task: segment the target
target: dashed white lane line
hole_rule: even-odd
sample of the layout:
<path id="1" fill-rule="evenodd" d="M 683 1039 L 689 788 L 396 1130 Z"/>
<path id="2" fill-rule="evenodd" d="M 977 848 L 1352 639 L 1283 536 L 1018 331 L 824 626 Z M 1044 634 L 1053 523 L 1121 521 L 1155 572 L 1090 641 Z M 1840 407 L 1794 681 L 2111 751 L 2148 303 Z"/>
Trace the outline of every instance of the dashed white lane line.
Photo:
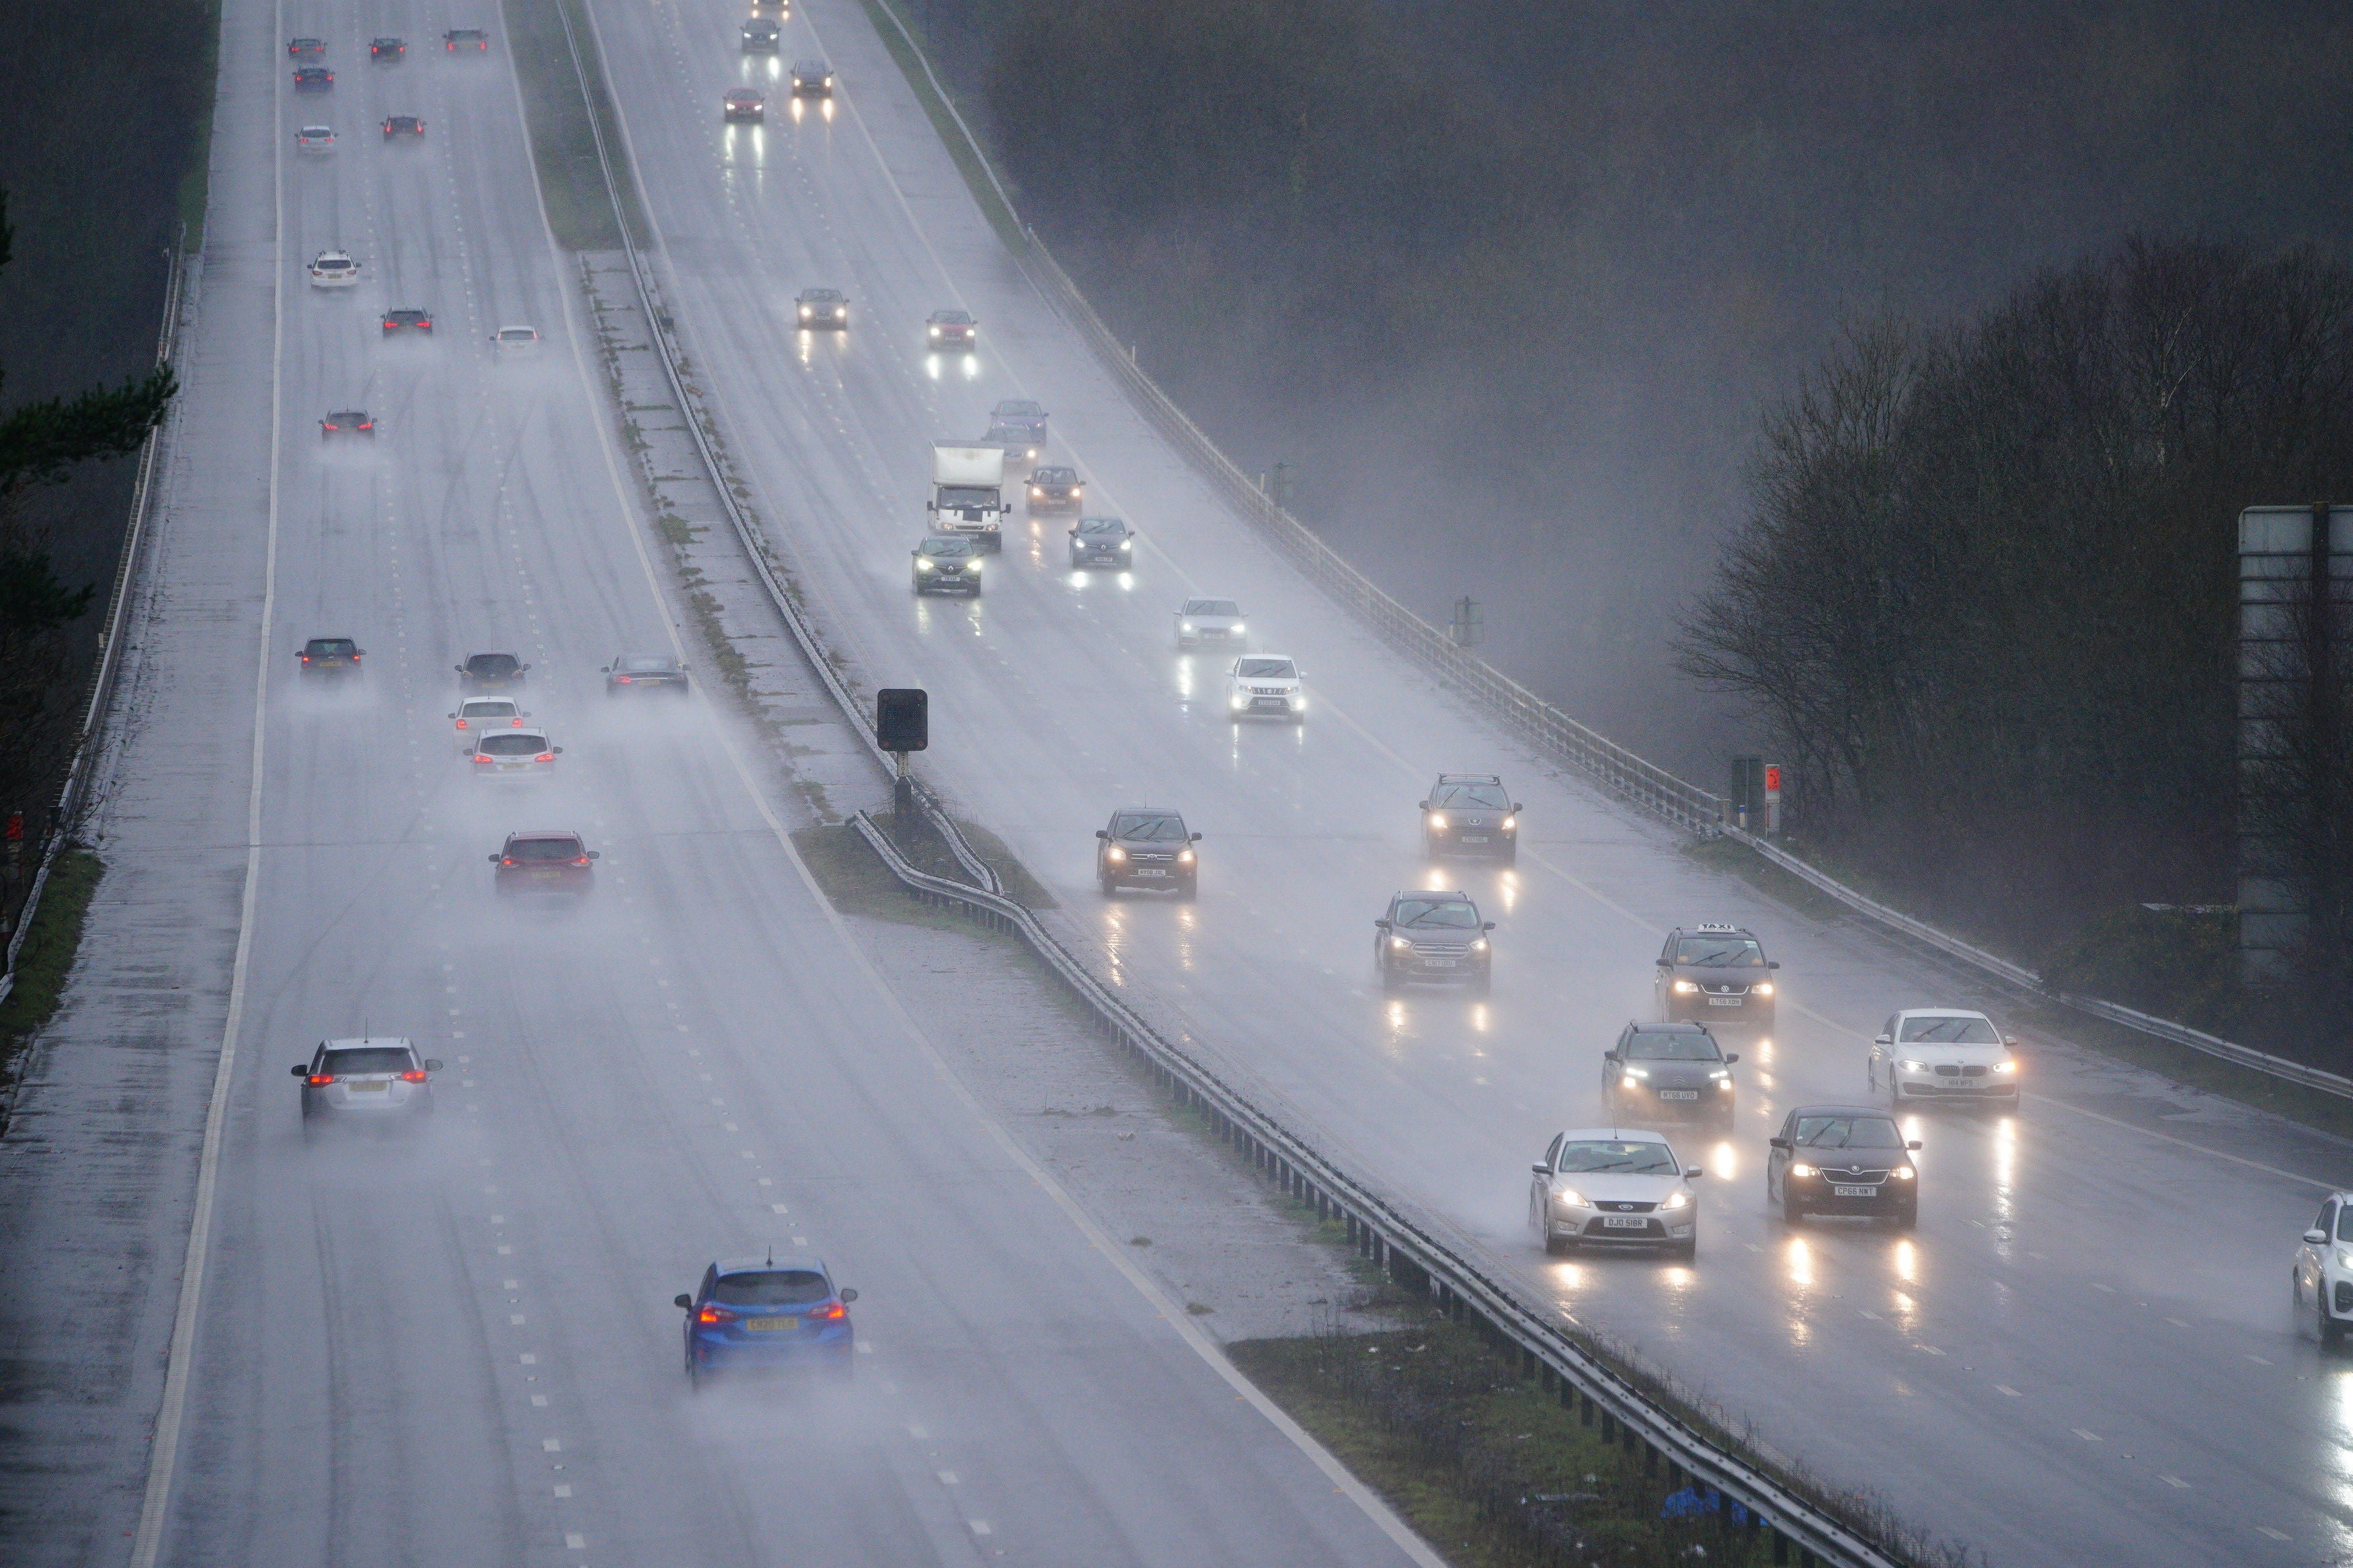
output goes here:
<path id="1" fill-rule="evenodd" d="M 2284 1542 L 2293 1539 L 2286 1534 L 2270 1527 L 2259 1525 L 2255 1527 L 2258 1532 L 2273 1540 Z"/>
<path id="2" fill-rule="evenodd" d="M 584 1535 L 577 1533 L 567 1533 L 565 1538 L 567 1550 L 584 1550 L 586 1543 Z"/>
<path id="3" fill-rule="evenodd" d="M 2012 1397 L 2023 1397 L 2019 1391 L 2008 1385 L 1997 1384 L 1993 1385 L 1997 1391 L 2006 1396 Z"/>
<path id="4" fill-rule="evenodd" d="M 991 1525 L 987 1521 L 976 1520 L 968 1522 L 974 1534 L 986 1537 L 993 1533 Z"/>
<path id="5" fill-rule="evenodd" d="M 773 1213 L 782 1215 L 787 1213 L 787 1205 L 781 1204 L 773 1204 L 769 1205 Z"/>
<path id="6" fill-rule="evenodd" d="M 2098 1435 L 2086 1429 L 2077 1428 L 2073 1430 L 2074 1435 L 2085 1441 L 2094 1443 L 2099 1443 L 2105 1440 Z"/>
<path id="7" fill-rule="evenodd" d="M 549 1453 L 562 1452 L 561 1439 L 550 1437 L 543 1439 L 543 1450 Z"/>
<path id="8" fill-rule="evenodd" d="M 2190 1489 L 2190 1484 L 2181 1479 L 2169 1475 L 2160 1475 L 2158 1479 L 2165 1482 L 2168 1487 L 2179 1489 Z"/>
<path id="9" fill-rule="evenodd" d="M 552 1489 L 554 1496 L 559 1499 L 570 1499 L 573 1495 L 573 1488 L 569 1485 L 554 1485 Z"/>
<path id="10" fill-rule="evenodd" d="M 941 1470 L 936 1472 L 939 1479 L 943 1485 L 951 1486 L 959 1484 L 960 1478 L 957 1473 L 952 1470 Z"/>

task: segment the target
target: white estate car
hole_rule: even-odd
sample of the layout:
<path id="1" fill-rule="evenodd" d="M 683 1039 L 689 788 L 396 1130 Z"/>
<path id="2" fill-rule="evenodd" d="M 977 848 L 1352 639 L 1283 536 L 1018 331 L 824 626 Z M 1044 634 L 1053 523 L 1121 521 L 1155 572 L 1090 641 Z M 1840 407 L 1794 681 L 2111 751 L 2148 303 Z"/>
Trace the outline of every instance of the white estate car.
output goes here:
<path id="1" fill-rule="evenodd" d="M 1285 655 L 1246 655 L 1234 660 L 1228 679 L 1229 708 L 1231 718 L 1265 717 L 1302 721 L 1307 706 L 1303 677 L 1294 660 Z"/>
<path id="2" fill-rule="evenodd" d="M 322 125 L 305 125 L 298 131 L 296 138 L 298 150 L 306 153 L 326 153 L 332 152 L 336 138 L 332 127 Z"/>
<path id="3" fill-rule="evenodd" d="M 2338 1345 L 2353 1315 L 2353 1194 L 2340 1192 L 2330 1194 L 2305 1235 L 2292 1267 L 2292 1309 L 2300 1326 L 2307 1321 L 2314 1325 L 2323 1347 Z"/>
<path id="4" fill-rule="evenodd" d="M 310 266 L 310 281 L 313 288 L 343 288 L 353 286 L 359 279 L 361 270 L 360 264 L 347 253 L 336 249 L 320 252 Z"/>
<path id="5" fill-rule="evenodd" d="M 542 337 L 535 328 L 528 325 L 509 325 L 501 327 L 491 339 L 496 352 L 501 358 L 533 355 L 538 353 Z"/>
<path id="6" fill-rule="evenodd" d="M 1187 600 L 1175 616 L 1176 642 L 1179 649 L 1188 649 L 1206 642 L 1241 648 L 1247 647 L 1246 626 L 1239 603 L 1231 599 L 1195 598 Z"/>
<path id="7" fill-rule="evenodd" d="M 448 715 L 454 724 L 459 752 L 470 754 L 476 751 L 478 740 L 485 733 L 503 730 L 521 730 L 528 715 L 512 697 L 480 697 L 462 700 L 460 709 Z"/>
<path id="8" fill-rule="evenodd" d="M 2019 1064 L 2011 1050 L 2016 1041 L 2002 1035 L 1984 1013 L 1945 1007 L 1904 1010 L 1891 1016 L 1871 1048 L 1867 1070 L 1873 1092 L 1883 1092 L 1894 1102 L 1947 1100 L 1994 1101 L 2015 1106 L 2018 1099 Z"/>
<path id="9" fill-rule="evenodd" d="M 555 758 L 564 749 L 552 744 L 545 731 L 534 729 L 492 729 L 479 735 L 472 751 L 471 774 L 479 779 L 534 779 L 551 775 L 554 770 Z"/>
<path id="10" fill-rule="evenodd" d="M 1696 1197 L 1689 1184 L 1704 1175 L 1701 1166 L 1684 1167 L 1664 1138 L 1655 1131 L 1614 1128 L 1585 1128 L 1566 1130 L 1553 1139 L 1544 1161 L 1534 1165 L 1528 1214 L 1548 1253 L 1556 1255 L 1585 1243 L 1620 1243 L 1663 1247 L 1687 1258 L 1695 1253 L 1698 1232 Z"/>

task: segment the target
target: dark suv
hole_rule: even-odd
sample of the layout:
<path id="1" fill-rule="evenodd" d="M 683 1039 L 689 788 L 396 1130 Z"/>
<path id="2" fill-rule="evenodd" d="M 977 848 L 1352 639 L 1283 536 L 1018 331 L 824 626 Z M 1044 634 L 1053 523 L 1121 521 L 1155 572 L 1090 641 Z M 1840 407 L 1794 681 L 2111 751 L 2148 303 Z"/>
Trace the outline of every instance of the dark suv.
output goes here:
<path id="1" fill-rule="evenodd" d="M 1074 569 L 1099 566 L 1124 568 L 1133 563 L 1134 535 L 1122 519 L 1106 517 L 1082 518 L 1070 531 L 1070 563 Z"/>
<path id="2" fill-rule="evenodd" d="M 1426 855 L 1433 858 L 1454 855 L 1491 858 L 1507 865 L 1515 863 L 1518 804 L 1512 801 L 1498 775 L 1441 773 L 1420 806 Z"/>
<path id="3" fill-rule="evenodd" d="M 1655 994 L 1658 1017 L 1667 1021 L 1693 1019 L 1768 1027 L 1774 1023 L 1776 985 L 1767 974 L 1780 966 L 1766 958 L 1758 941 L 1748 930 L 1729 924 L 1704 923 L 1672 931 L 1656 963 Z"/>
<path id="4" fill-rule="evenodd" d="M 1469 894 L 1459 891 L 1400 891 L 1394 896 L 1385 916 L 1376 921 L 1375 963 L 1384 992 L 1394 994 L 1409 982 L 1457 984 L 1480 997 L 1490 993 L 1493 952 L 1486 933 L 1494 930 L 1493 922 L 1482 921 Z"/>
<path id="5" fill-rule="evenodd" d="M 1613 1126 L 1642 1126 L 1654 1120 L 1670 1117 L 1695 1120 L 1729 1127 L 1735 1112 L 1735 1085 L 1730 1068 L 1739 1060 L 1738 1053 L 1725 1054 L 1706 1028 L 1695 1023 L 1629 1024 L 1603 1058 L 1601 1090 Z"/>
<path id="6" fill-rule="evenodd" d="M 307 677 L 335 678 L 359 671 L 364 650 L 358 648 L 354 641 L 347 637 L 312 637 L 297 652 L 301 674 Z"/>
<path id="7" fill-rule="evenodd" d="M 1033 514 L 1058 511 L 1077 511 L 1082 507 L 1083 486 L 1076 468 L 1063 466 L 1039 467 L 1030 474 L 1028 483 L 1028 509 Z"/>
<path id="8" fill-rule="evenodd" d="M 594 886 L 594 861 L 601 858 L 599 852 L 586 848 L 577 833 L 551 830 L 511 833 L 501 850 L 488 857 L 496 868 L 493 886 L 499 895 L 587 893 Z"/>
<path id="9" fill-rule="evenodd" d="M 1144 805 L 1116 809 L 1106 829 L 1098 829 L 1097 877 L 1105 896 L 1125 887 L 1172 889 L 1188 900 L 1198 892 L 1198 857 L 1192 847 L 1202 836 L 1187 830 L 1180 814 L 1170 808 Z"/>
<path id="10" fill-rule="evenodd" d="M 1922 1147 L 1917 1141 L 1906 1141 L 1890 1113 L 1878 1108 L 1843 1105 L 1809 1105 L 1790 1110 L 1778 1134 L 1770 1140 L 1766 1178 L 1767 1203 L 1779 1204 L 1785 1222 L 1795 1225 L 1807 1214 L 1862 1215 L 1889 1218 L 1905 1229 L 1917 1226 L 1919 1181 L 1910 1153 Z"/>
<path id="11" fill-rule="evenodd" d="M 522 686 L 529 667 L 512 653 L 478 653 L 456 668 L 464 689 L 474 692 L 500 692 L 518 689 Z"/>
<path id="12" fill-rule="evenodd" d="M 606 677 L 605 690 L 608 699 L 663 691 L 682 698 L 691 692 L 690 666 L 668 654 L 624 654 L 615 657 L 601 671 Z"/>

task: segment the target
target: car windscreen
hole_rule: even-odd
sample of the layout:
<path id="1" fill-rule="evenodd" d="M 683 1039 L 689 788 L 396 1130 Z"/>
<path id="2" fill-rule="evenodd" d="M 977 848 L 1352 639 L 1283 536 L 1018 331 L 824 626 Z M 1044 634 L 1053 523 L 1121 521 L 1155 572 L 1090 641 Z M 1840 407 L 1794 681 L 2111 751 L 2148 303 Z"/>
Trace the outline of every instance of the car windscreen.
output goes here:
<path id="1" fill-rule="evenodd" d="M 1245 658 L 1238 661 L 1236 673 L 1245 679 L 1295 679 L 1296 673 L 1293 662 L 1286 658 Z"/>
<path id="2" fill-rule="evenodd" d="M 1671 1149 L 1663 1143 L 1647 1142 L 1571 1141 L 1562 1146 L 1555 1168 L 1562 1173 L 1604 1173 L 1676 1174 L 1680 1172 Z"/>
<path id="3" fill-rule="evenodd" d="M 824 1274 L 810 1270 L 780 1268 L 721 1275 L 713 1283 L 709 1300 L 716 1304 L 732 1307 L 799 1307 L 818 1305 L 829 1300 L 831 1290 Z"/>
<path id="4" fill-rule="evenodd" d="M 2000 1038 L 1987 1019 L 1977 1016 L 1918 1016 L 1905 1018 L 1899 1037 L 1904 1043 L 1941 1043 L 1992 1046 L 2001 1044 Z"/>
<path id="5" fill-rule="evenodd" d="M 1622 1049 L 1623 1056 L 1630 1060 L 1715 1061 L 1721 1059 L 1721 1051 L 1711 1037 L 1695 1033 L 1662 1032 L 1638 1032 L 1627 1037 Z"/>
<path id="6" fill-rule="evenodd" d="M 803 302 L 827 304 L 839 301 L 841 297 L 838 291 L 829 289 L 809 289 L 801 296 Z"/>
<path id="7" fill-rule="evenodd" d="M 991 488 L 959 486 L 944 486 L 937 491 L 938 505 L 948 508 L 983 508 L 998 504 L 998 492 Z"/>
<path id="8" fill-rule="evenodd" d="M 1004 400 L 995 406 L 993 414 L 999 416 L 1020 418 L 1037 418 L 1045 416 L 1043 407 L 1034 401 L 1021 400 Z"/>
<path id="9" fill-rule="evenodd" d="M 1041 484 L 1065 485 L 1076 482 L 1076 475 L 1073 469 L 1056 468 L 1044 468 L 1037 470 L 1033 475 L 1033 481 Z"/>
<path id="10" fill-rule="evenodd" d="M 1030 432 L 1025 427 L 1015 425 L 998 423 L 991 425 L 982 439 L 987 443 L 1024 445 L 1030 439 Z"/>
<path id="11" fill-rule="evenodd" d="M 1187 616 L 1238 616 L 1240 613 L 1237 603 L 1229 600 L 1213 599 L 1198 599 L 1187 602 L 1180 613 Z"/>
<path id="12" fill-rule="evenodd" d="M 496 719 L 512 719 L 519 716 L 516 703 L 510 699 L 471 700 L 461 707 L 460 717 L 470 720 Z"/>
<path id="13" fill-rule="evenodd" d="M 1799 1117 L 1794 1142 L 1799 1146 L 1824 1149 L 1852 1149 L 1883 1151 L 1900 1151 L 1905 1143 L 1894 1121 L 1881 1117 Z"/>
<path id="14" fill-rule="evenodd" d="M 968 539 L 957 537 L 927 539 L 922 544 L 921 551 L 925 556 L 940 559 L 965 559 L 976 554 L 974 542 Z"/>
<path id="15" fill-rule="evenodd" d="M 1393 919 L 1397 926 L 1420 929 L 1476 930 L 1481 924 L 1475 906 L 1467 900 L 1405 899 L 1398 901 Z"/>
<path id="16" fill-rule="evenodd" d="M 1499 785 L 1485 784 L 1442 784 L 1432 793 L 1431 801 L 1432 806 L 1476 806 L 1500 810 L 1509 810 L 1510 797 Z"/>
<path id="17" fill-rule="evenodd" d="M 2353 1243 L 2353 1205 L 2347 1205 L 2340 1209 L 2337 1230 L 2337 1239 L 2341 1242 Z"/>
<path id="18" fill-rule="evenodd" d="M 620 671 L 631 673 L 647 673 L 668 672 L 676 668 L 674 661 L 667 658 L 652 656 L 625 658 L 617 660 L 615 668 Z"/>
<path id="19" fill-rule="evenodd" d="M 329 1049 L 325 1054 L 323 1071 L 337 1076 L 401 1073 L 411 1070 L 415 1064 L 409 1051 L 402 1047 L 371 1047 Z"/>
<path id="20" fill-rule="evenodd" d="M 558 838 L 533 838 L 512 841 L 507 847 L 507 857 L 520 862 L 565 862 L 580 858 L 585 852 L 577 838 L 562 837 Z"/>
<path id="21" fill-rule="evenodd" d="M 520 662 L 515 656 L 509 654 L 482 654 L 470 657 L 467 662 L 467 668 L 470 673 L 480 677 L 497 677 L 513 674 L 519 669 Z"/>
<path id="22" fill-rule="evenodd" d="M 533 328 L 509 328 L 501 330 L 499 335 L 500 341 L 506 342 L 536 342 L 538 335 Z"/>
<path id="23" fill-rule="evenodd" d="M 1187 838 L 1187 831 L 1180 817 L 1172 815 L 1152 814 L 1122 814 L 1114 818 L 1112 833 L 1113 837 L 1127 840 L 1155 842 L 1182 842 Z"/>
<path id="24" fill-rule="evenodd" d="M 334 270 L 348 269 L 356 264 L 347 258 L 321 258 L 313 264 L 316 268 L 322 270 Z"/>
<path id="25" fill-rule="evenodd" d="M 1092 518 L 1082 520 L 1078 526 L 1078 531 L 1082 535 L 1123 536 L 1127 531 L 1122 520 Z"/>
<path id="26" fill-rule="evenodd" d="M 944 310 L 935 313 L 933 319 L 937 324 L 955 325 L 971 324 L 972 319 L 968 313 L 961 310 Z"/>
<path id="27" fill-rule="evenodd" d="M 311 640 L 306 647 L 306 653 L 311 657 L 349 658 L 356 652 L 354 641 L 345 638 L 322 638 Z"/>
<path id="28" fill-rule="evenodd" d="M 1674 960 L 1679 964 L 1712 967 L 1762 967 L 1766 962 L 1759 944 L 1752 939 L 1729 937 L 1687 938 L 1678 940 Z"/>
<path id="29" fill-rule="evenodd" d="M 478 748 L 480 752 L 501 757 L 530 756 L 537 754 L 546 743 L 542 736 L 526 733 L 491 734 L 482 738 Z"/>

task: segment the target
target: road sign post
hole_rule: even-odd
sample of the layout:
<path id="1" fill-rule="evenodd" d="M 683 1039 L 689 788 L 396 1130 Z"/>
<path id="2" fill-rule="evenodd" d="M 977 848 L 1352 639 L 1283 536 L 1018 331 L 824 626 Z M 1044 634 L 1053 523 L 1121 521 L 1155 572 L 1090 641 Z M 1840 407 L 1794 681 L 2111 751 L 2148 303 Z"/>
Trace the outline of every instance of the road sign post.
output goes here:
<path id="1" fill-rule="evenodd" d="M 1765 830 L 1767 837 L 1777 837 L 1780 833 L 1783 770 L 1779 763 L 1767 763 L 1763 769 L 1763 783 Z"/>
<path id="2" fill-rule="evenodd" d="M 875 736 L 878 748 L 892 754 L 894 760 L 893 824 L 902 840 L 916 817 L 912 784 L 905 763 L 909 752 L 928 750 L 928 692 L 923 689 L 880 689 L 876 694 Z"/>

